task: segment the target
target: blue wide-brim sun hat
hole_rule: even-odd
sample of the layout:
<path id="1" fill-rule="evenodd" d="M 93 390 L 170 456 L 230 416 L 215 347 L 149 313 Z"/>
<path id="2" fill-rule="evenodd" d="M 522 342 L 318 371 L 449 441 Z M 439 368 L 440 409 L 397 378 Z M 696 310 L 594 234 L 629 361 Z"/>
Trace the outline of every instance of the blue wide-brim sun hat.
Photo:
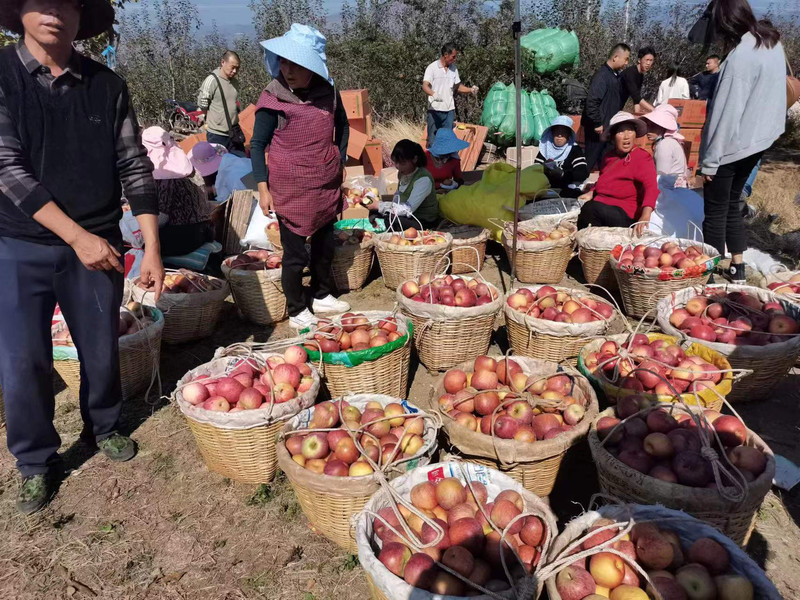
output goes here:
<path id="1" fill-rule="evenodd" d="M 457 137 L 452 129 L 446 128 L 438 130 L 435 135 L 433 143 L 429 149 L 430 154 L 438 157 L 457 153 L 471 145 L 468 142 L 461 140 Z"/>
<path id="2" fill-rule="evenodd" d="M 265 51 L 265 60 L 266 66 L 271 76 L 277 78 L 280 73 L 280 58 L 286 59 L 315 73 L 333 85 L 333 80 L 330 76 L 326 62 L 326 38 L 321 32 L 310 26 L 294 23 L 288 31 L 282 36 L 259 42 Z"/>
<path id="3" fill-rule="evenodd" d="M 552 128 L 556 126 L 563 126 L 568 128 L 572 133 L 572 140 L 576 139 L 575 138 L 575 133 L 573 129 L 573 121 L 571 117 L 564 115 L 560 115 L 553 119 L 553 120 L 548 128 L 544 130 L 542 135 L 544 136 L 544 132 L 549 131 L 552 133 Z"/>

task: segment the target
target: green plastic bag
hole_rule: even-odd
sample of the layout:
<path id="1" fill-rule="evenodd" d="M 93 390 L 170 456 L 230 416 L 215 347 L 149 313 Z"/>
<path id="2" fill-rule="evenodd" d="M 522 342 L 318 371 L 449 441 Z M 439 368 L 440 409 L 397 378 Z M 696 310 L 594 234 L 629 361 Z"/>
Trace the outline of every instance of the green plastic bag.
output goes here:
<path id="1" fill-rule="evenodd" d="M 376 347 L 358 351 L 327 353 L 323 353 L 322 360 L 326 364 L 342 365 L 348 367 L 354 367 L 366 362 L 374 361 L 391 352 L 402 347 L 413 334 L 413 324 L 409 319 L 407 334 L 392 342 Z M 319 362 L 320 356 L 320 352 L 306 348 L 309 359 L 312 363 Z"/>
<path id="2" fill-rule="evenodd" d="M 360 229 L 374 233 L 382 233 L 386 231 L 386 225 L 381 221 L 379 221 L 375 224 L 371 223 L 368 218 L 363 218 L 359 219 L 344 219 L 334 223 L 334 228 L 337 230 L 341 230 Z"/>
<path id="3" fill-rule="evenodd" d="M 541 92 L 533 91 L 530 94 L 533 118 L 533 137 L 537 142 L 540 140 L 544 130 L 548 128 L 552 122 L 559 114 L 554 100 L 549 94 L 547 90 L 542 90 Z"/>
<path id="4" fill-rule="evenodd" d="M 483 227 L 490 230 L 495 240 L 500 241 L 501 231 L 500 222 L 513 220 L 513 214 L 516 168 L 502 161 L 491 165 L 485 170 L 481 181 L 469 186 L 464 186 L 439 197 L 439 209 L 443 217 L 455 223 Z M 523 199 L 531 198 L 538 192 L 549 187 L 549 183 L 541 165 L 534 165 L 521 170 L 521 195 Z"/>
<path id="5" fill-rule="evenodd" d="M 535 72 L 541 74 L 553 72 L 563 67 L 579 65 L 579 42 L 576 32 L 557 29 L 540 29 L 533 31 L 522 37 L 520 41 L 522 49 L 523 67 L 526 74 L 531 75 Z"/>
<path id="6" fill-rule="evenodd" d="M 516 90 L 515 85 L 511 84 L 506 87 L 506 107 L 505 116 L 498 129 L 498 134 L 502 142 L 509 144 L 514 143 L 516 136 Z M 523 145 L 529 144 L 533 139 L 534 126 L 533 117 L 531 110 L 530 99 L 527 93 L 523 91 L 521 95 L 521 118 L 522 141 Z"/>
<path id="7" fill-rule="evenodd" d="M 484 101 L 483 109 L 481 119 L 481 124 L 489 128 L 490 133 L 495 133 L 505 117 L 506 103 L 506 85 L 501 82 L 496 82 L 490 89 Z"/>

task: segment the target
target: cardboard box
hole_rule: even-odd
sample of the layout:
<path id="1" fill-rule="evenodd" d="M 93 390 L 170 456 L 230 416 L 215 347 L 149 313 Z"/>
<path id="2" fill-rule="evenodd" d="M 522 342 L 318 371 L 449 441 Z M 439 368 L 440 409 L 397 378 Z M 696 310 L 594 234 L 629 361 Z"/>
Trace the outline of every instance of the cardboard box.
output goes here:
<path id="1" fill-rule="evenodd" d="M 179 142 L 178 141 L 178 145 L 187 155 L 191 149 L 198 143 L 202 141 L 207 141 L 206 134 L 205 132 L 202 133 L 195 134 L 188 136 Z"/>
<path id="2" fill-rule="evenodd" d="M 341 214 L 341 219 L 360 219 L 369 217 L 370 211 L 366 207 L 362 206 L 354 206 L 349 208 L 344 209 Z"/>
<path id="3" fill-rule="evenodd" d="M 348 157 L 358 160 L 362 157 L 366 146 L 370 140 L 370 137 L 363 133 L 357 130 L 351 129 L 349 134 L 347 152 Z"/>
<path id="4" fill-rule="evenodd" d="M 358 89 L 356 90 L 346 90 L 340 91 L 341 98 L 343 106 L 347 115 L 348 119 L 362 119 L 371 114 L 371 107 L 369 103 L 368 90 L 364 89 Z"/>
<path id="5" fill-rule="evenodd" d="M 538 155 L 538 146 L 523 146 L 521 149 L 521 168 L 526 168 L 534 164 L 534 160 Z M 506 161 L 513 166 L 517 166 L 517 156 L 516 147 L 509 147 L 506 151 Z"/>
<path id="6" fill-rule="evenodd" d="M 354 131 L 361 133 L 365 135 L 369 138 L 372 137 L 372 117 L 370 113 L 366 117 L 359 119 L 348 119 L 351 133 Z"/>
<path id="7" fill-rule="evenodd" d="M 266 228 L 266 234 L 269 241 L 272 245 L 276 251 L 282 251 L 282 246 L 280 236 L 280 231 L 278 230 Z"/>
<path id="8" fill-rule="evenodd" d="M 379 175 L 383 167 L 383 158 L 382 141 L 377 139 L 371 138 L 367 143 L 364 148 L 361 158 L 365 173 L 369 175 Z"/>
<path id="9" fill-rule="evenodd" d="M 706 119 L 707 109 L 707 102 L 702 100 L 688 100 L 670 99 L 669 104 L 675 107 L 678 112 L 678 124 L 683 128 L 698 128 L 702 129 Z"/>

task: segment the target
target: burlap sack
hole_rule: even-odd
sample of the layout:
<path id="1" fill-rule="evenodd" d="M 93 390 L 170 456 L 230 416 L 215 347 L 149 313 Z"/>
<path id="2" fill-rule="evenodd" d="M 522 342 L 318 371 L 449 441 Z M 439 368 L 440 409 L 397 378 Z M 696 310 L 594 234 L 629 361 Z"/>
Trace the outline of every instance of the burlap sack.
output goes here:
<path id="1" fill-rule="evenodd" d="M 243 430 L 270 424 L 290 418 L 301 410 L 313 405 L 319 392 L 320 384 L 320 377 L 316 368 L 311 364 L 313 383 L 309 390 L 287 402 L 276 404 L 270 404 L 269 399 L 258 409 L 248 410 L 232 413 L 205 410 L 199 406 L 192 405 L 184 400 L 180 389 L 200 375 L 208 375 L 212 377 L 223 377 L 233 371 L 237 365 L 247 358 L 252 357 L 264 361 L 271 356 L 282 356 L 278 354 L 254 352 L 248 355 L 226 356 L 224 348 L 219 348 L 216 352 L 213 360 L 191 370 L 178 381 L 173 397 L 181 412 L 195 421 L 209 424 L 222 429 Z"/>

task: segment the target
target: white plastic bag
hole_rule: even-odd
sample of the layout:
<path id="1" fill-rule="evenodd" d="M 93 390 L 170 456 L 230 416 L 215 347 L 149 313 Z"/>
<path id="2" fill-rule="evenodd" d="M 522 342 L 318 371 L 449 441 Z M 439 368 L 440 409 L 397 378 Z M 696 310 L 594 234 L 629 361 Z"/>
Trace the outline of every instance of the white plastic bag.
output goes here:
<path id="1" fill-rule="evenodd" d="M 273 212 L 268 215 L 264 215 L 257 202 L 254 197 L 253 203 L 253 207 L 249 224 L 244 237 L 240 243 L 243 247 L 254 246 L 260 248 L 271 248 L 270 243 L 266 231 L 267 226 L 271 223 L 277 221 L 277 218 Z"/>

